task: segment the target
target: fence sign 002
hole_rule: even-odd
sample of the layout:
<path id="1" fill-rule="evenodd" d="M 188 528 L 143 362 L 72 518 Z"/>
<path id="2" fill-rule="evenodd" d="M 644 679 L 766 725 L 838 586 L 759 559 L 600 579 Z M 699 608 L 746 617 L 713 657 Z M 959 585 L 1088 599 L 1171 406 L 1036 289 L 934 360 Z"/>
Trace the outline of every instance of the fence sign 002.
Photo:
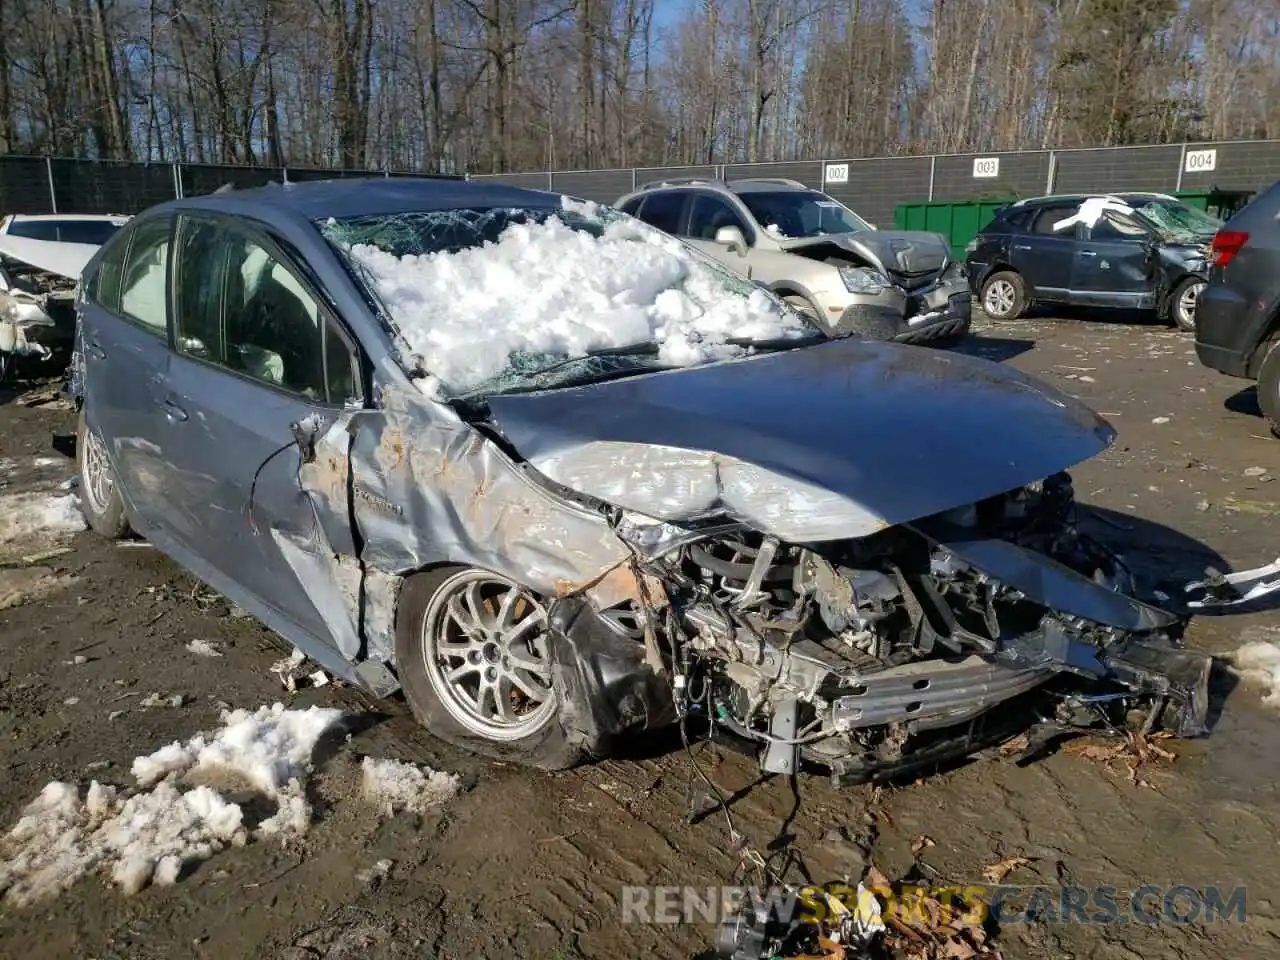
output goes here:
<path id="1" fill-rule="evenodd" d="M 1216 169 L 1216 163 L 1217 149 L 1206 149 L 1204 150 L 1189 150 L 1185 152 L 1184 173 L 1211 172 Z"/>
<path id="2" fill-rule="evenodd" d="M 847 183 L 849 178 L 849 163 L 831 163 L 825 165 L 824 176 L 824 183 L 829 184 L 838 184 Z"/>
<path id="3" fill-rule="evenodd" d="M 1000 157 L 978 157 L 973 159 L 973 171 L 972 176 L 975 178 L 995 178 L 999 176 Z"/>

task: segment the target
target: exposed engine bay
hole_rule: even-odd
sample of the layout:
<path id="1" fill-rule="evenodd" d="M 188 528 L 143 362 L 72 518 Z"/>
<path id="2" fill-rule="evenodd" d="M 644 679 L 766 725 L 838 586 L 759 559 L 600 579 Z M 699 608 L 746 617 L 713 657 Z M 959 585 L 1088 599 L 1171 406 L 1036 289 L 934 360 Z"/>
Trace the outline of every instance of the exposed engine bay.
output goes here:
<path id="1" fill-rule="evenodd" d="M 803 763 L 826 768 L 838 784 L 879 778 L 974 749 L 1039 724 L 1049 730 L 1136 725 L 1147 731 L 1162 725 L 1185 737 L 1204 733 L 1210 658 L 1179 647 L 1182 619 L 1129 599 L 1134 585 L 1119 556 L 1076 530 L 1071 477 L 1061 472 L 1044 481 L 935 518 L 935 524 L 897 525 L 862 539 L 804 545 L 788 544 L 748 531 L 722 533 L 685 545 L 646 565 L 668 590 L 669 610 L 633 608 L 625 628 L 639 639 L 646 623 L 661 624 L 675 672 L 673 688 L 680 714 L 701 714 L 722 730 L 760 745 L 763 769 L 791 774 Z M 960 531 L 1047 566 L 1035 573 L 1036 587 L 1002 581 L 936 538 L 938 530 Z M 1045 602 L 1066 589 L 1082 591 L 1061 610 Z M 621 630 L 626 616 L 615 610 L 605 615 Z"/>
<path id="2" fill-rule="evenodd" d="M 69 348 L 74 336 L 77 280 L 29 264 L 11 257 L 0 256 L 0 372 L 12 355 L 49 359 L 61 348 Z"/>

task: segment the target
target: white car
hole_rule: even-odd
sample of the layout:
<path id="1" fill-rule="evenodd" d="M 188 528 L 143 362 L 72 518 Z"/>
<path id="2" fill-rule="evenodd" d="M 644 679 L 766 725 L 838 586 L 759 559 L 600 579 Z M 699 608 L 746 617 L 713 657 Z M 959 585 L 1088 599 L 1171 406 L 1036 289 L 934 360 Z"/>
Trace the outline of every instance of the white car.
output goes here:
<path id="1" fill-rule="evenodd" d="M 130 218 L 116 215 L 12 215 L 0 220 L 0 377 L 4 376 L 16 355 L 47 360 L 71 347 L 74 336 L 74 303 L 79 273 L 101 245 Z"/>

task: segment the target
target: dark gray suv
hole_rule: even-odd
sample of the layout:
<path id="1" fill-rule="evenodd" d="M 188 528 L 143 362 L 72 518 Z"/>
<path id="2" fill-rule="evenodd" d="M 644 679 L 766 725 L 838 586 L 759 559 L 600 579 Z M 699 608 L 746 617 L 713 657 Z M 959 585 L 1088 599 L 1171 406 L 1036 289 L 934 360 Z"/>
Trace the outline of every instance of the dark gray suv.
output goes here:
<path id="1" fill-rule="evenodd" d="M 1280 181 L 1276 182 L 1229 220 L 1213 239 L 1208 282 L 1197 309 L 1196 350 L 1201 363 L 1229 375 L 1258 381 L 1258 402 L 1273 434 L 1280 436 Z"/>

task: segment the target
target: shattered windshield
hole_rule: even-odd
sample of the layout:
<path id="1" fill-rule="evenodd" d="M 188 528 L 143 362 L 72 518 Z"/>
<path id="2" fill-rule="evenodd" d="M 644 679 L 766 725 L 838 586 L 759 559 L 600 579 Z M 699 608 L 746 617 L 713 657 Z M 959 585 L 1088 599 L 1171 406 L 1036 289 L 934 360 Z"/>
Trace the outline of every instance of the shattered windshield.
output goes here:
<path id="1" fill-rule="evenodd" d="M 1221 221 L 1194 207 L 1172 199 L 1154 198 L 1146 202 L 1136 204 L 1135 209 L 1145 218 L 1153 223 L 1164 232 L 1176 235 L 1194 237 L 1214 234 L 1223 225 Z"/>
<path id="2" fill-rule="evenodd" d="M 414 355 L 425 391 L 444 400 L 552 387 L 748 355 L 753 350 L 794 346 L 823 337 L 813 326 L 771 294 L 681 242 L 615 210 L 566 200 L 563 207 L 432 211 L 323 220 L 318 224 L 326 238 L 341 252 Z"/>
<path id="3" fill-rule="evenodd" d="M 826 235 L 854 233 L 872 229 L 869 224 L 848 208 L 819 191 L 786 190 L 782 191 L 745 191 L 738 196 L 766 232 L 778 239 L 808 238 Z"/>

